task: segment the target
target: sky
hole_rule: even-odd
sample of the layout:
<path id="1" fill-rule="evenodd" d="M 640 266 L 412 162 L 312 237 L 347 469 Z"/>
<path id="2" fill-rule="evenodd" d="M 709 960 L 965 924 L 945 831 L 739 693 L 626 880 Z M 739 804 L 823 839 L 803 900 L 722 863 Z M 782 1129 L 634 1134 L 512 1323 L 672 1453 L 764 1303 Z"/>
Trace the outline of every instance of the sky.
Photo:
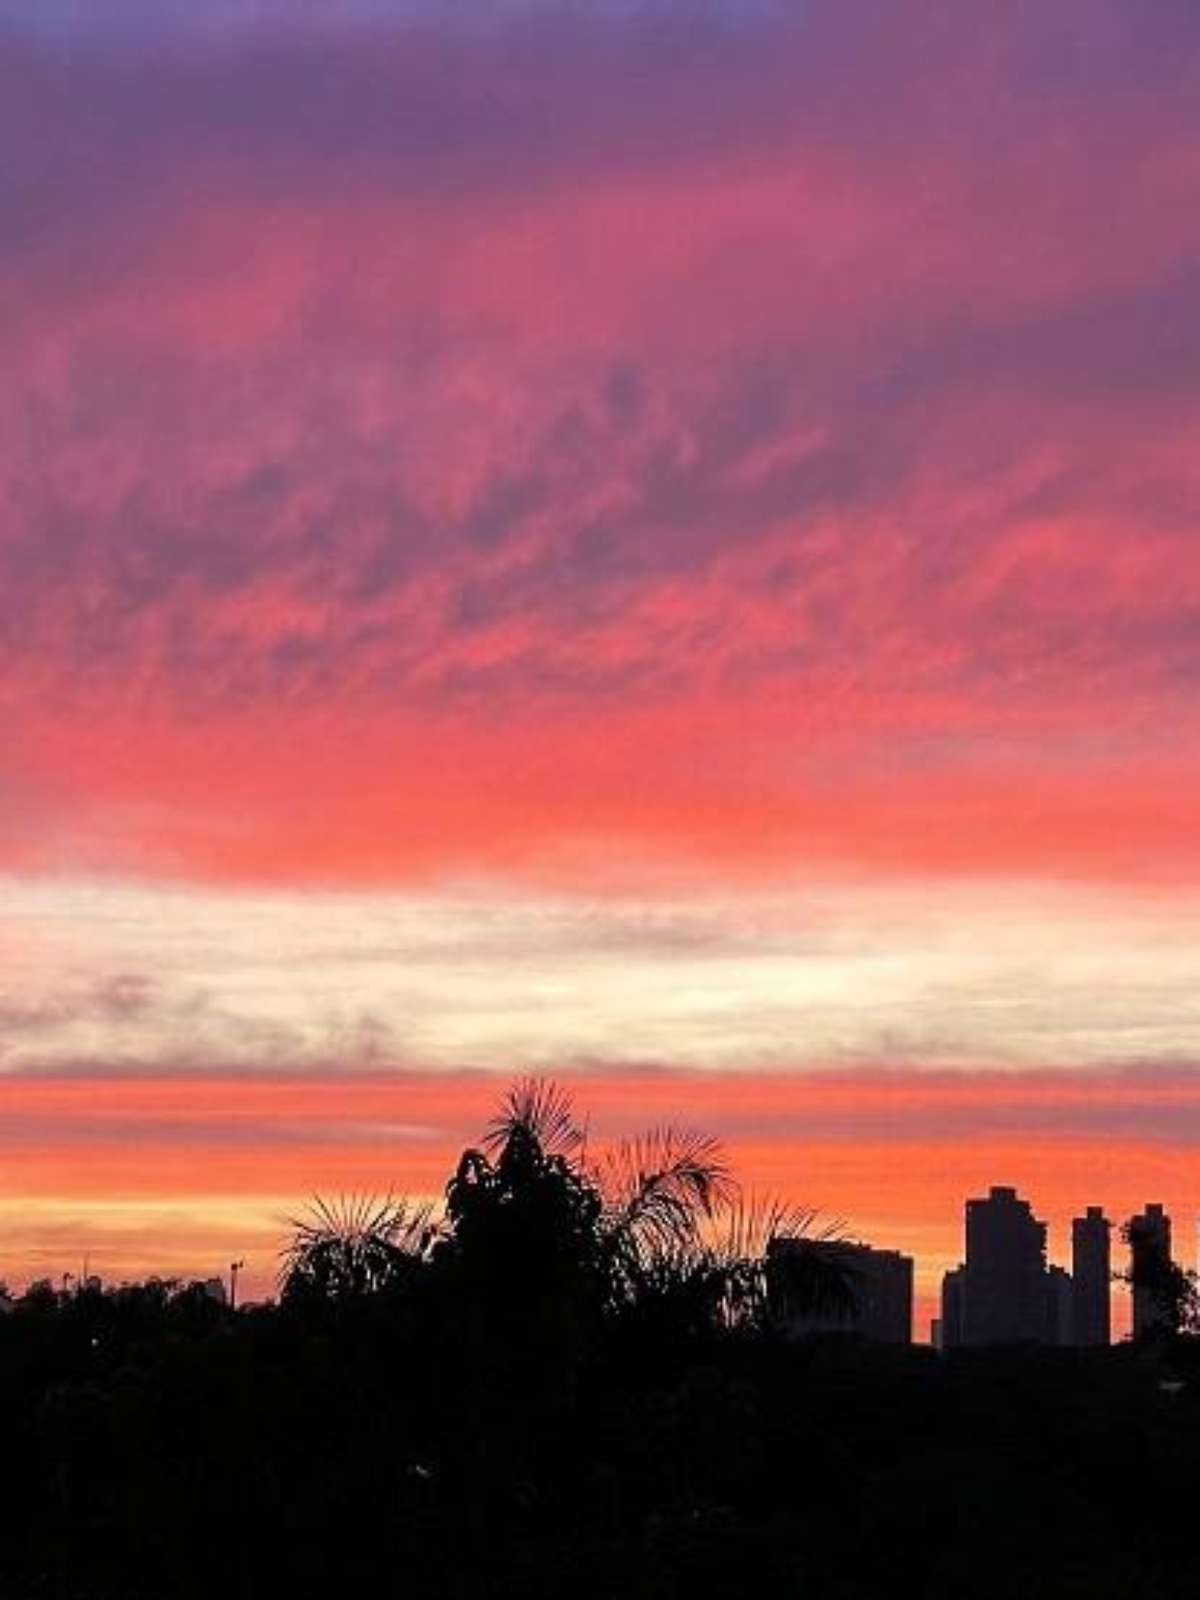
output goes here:
<path id="1" fill-rule="evenodd" d="M 201 1272 L 244 1256 L 253 1292 L 268 1292 L 287 1219 L 315 1189 L 436 1192 L 510 1075 L 532 1069 L 569 1081 L 599 1140 L 669 1119 L 724 1137 L 745 1182 L 815 1206 L 873 1242 L 916 1252 L 922 1321 L 961 1244 L 962 1200 L 999 1181 L 1022 1186 L 1065 1259 L 1071 1214 L 1167 1201 L 1189 1265 L 1200 1203 L 1200 205 L 1200 12 L 1182 0 L 756 4 L 334 3 L 0 2 L 0 1012 L 0 1274 Z"/>

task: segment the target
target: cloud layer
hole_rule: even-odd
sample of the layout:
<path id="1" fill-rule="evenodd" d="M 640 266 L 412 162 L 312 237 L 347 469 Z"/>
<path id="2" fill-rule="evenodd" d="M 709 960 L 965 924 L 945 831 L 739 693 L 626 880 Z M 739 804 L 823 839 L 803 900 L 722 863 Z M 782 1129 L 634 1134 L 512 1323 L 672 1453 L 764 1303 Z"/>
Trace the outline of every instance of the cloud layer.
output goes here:
<path id="1" fill-rule="evenodd" d="M 961 1194 L 995 1180 L 1039 1185 L 1056 1219 L 1083 1202 L 1193 1204 L 1200 852 L 1200 209 L 1200 16 L 1184 0 L 1017 0 L 1017 4 L 589 5 L 166 4 L 121 0 L 102 9 L 8 0 L 0 18 L 0 1054 L 6 1207 L 24 1230 L 13 1273 L 85 1237 L 131 1268 L 270 1242 L 275 1214 L 310 1186 L 430 1185 L 510 1067 L 582 1071 L 610 1126 L 687 1113 L 730 1138 L 747 1175 L 851 1217 L 862 1230 L 948 1260 Z"/>
<path id="2" fill-rule="evenodd" d="M 1200 1062 L 1199 922 L 1195 907 L 1170 894 L 977 881 L 933 889 L 926 883 L 801 881 L 764 893 L 571 898 L 477 886 L 426 894 L 207 891 L 0 880 L 6 912 L 0 999 L 0 1075 L 343 1074 L 362 1070 L 483 1071 L 663 1068 L 788 1073 L 887 1066 L 957 1069 L 1181 1069 Z"/>
<path id="3" fill-rule="evenodd" d="M 918 31 L 894 8 L 807 7 L 803 20 L 739 32 L 680 13 L 635 21 L 561 14 L 472 34 L 424 25 L 381 37 L 261 30 L 252 46 L 150 43 L 66 53 L 18 36 L 4 55 L 3 132 L 14 178 L 0 203 L 0 308 L 11 361 L 0 428 L 0 710 L 13 733 L 0 760 L 0 848 L 8 865 L 110 867 L 206 877 L 376 879 L 491 865 L 564 869 L 596 839 L 763 872 L 765 860 L 863 856 L 881 867 L 1194 874 L 1196 773 L 1198 247 L 1195 136 L 1200 30 L 1186 8 L 1056 3 L 973 16 L 936 6 Z"/>

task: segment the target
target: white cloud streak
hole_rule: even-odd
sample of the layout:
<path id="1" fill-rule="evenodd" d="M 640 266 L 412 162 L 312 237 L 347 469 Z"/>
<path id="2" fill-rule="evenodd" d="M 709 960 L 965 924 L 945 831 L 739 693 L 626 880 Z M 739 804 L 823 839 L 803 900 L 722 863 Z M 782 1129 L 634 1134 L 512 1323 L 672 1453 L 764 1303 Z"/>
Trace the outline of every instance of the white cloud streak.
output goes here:
<path id="1" fill-rule="evenodd" d="M 657 1065 L 714 1070 L 791 1070 L 885 1064 L 918 1067 L 1104 1068 L 1200 1061 L 1200 911 L 1163 893 L 1025 882 L 797 883 L 769 894 L 677 896 L 668 900 L 539 897 L 499 885 L 448 886 L 440 892 L 228 892 L 96 882 L 0 879 L 0 1071 L 135 1073 L 431 1069 Z"/>

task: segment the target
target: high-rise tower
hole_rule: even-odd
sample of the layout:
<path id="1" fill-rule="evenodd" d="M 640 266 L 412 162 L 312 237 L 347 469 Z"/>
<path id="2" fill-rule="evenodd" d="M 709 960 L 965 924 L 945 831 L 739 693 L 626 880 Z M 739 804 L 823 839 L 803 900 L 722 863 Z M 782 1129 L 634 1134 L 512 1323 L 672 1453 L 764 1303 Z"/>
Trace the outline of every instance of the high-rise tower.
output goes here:
<path id="1" fill-rule="evenodd" d="M 963 1344 L 972 1345 L 1042 1341 L 1046 1335 L 1047 1306 L 1046 1273 L 1046 1229 L 1012 1187 L 992 1186 L 987 1199 L 970 1199 L 966 1205 L 966 1262 L 963 1276 L 961 1318 Z"/>
<path id="2" fill-rule="evenodd" d="M 1128 1232 L 1134 1279 L 1133 1302 L 1133 1337 L 1137 1339 L 1166 1324 L 1168 1320 L 1161 1298 L 1155 1287 L 1155 1278 L 1165 1280 L 1171 1264 L 1171 1223 L 1161 1203 L 1149 1203 L 1142 1214 L 1129 1219 Z"/>
<path id="3" fill-rule="evenodd" d="M 1085 1215 L 1072 1220 L 1072 1341 L 1079 1346 L 1107 1346 L 1111 1339 L 1110 1285 L 1111 1277 L 1111 1224 L 1099 1206 L 1089 1206 Z"/>

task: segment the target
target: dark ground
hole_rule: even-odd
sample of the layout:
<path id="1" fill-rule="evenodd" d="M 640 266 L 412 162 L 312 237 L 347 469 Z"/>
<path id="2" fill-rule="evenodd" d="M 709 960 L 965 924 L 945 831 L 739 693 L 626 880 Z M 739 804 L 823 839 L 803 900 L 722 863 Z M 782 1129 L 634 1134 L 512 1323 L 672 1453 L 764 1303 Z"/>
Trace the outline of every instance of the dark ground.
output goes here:
<path id="1" fill-rule="evenodd" d="M 1022 1600 L 1193 1600 L 1200 1592 L 1200 1345 L 1184 1339 L 1164 1350 L 966 1352 L 948 1359 L 921 1349 L 891 1351 L 840 1340 L 793 1346 L 760 1332 L 678 1337 L 640 1326 L 614 1328 L 574 1360 L 534 1333 L 491 1340 L 450 1298 L 377 1295 L 351 1305 L 289 1305 L 233 1313 L 198 1294 L 146 1287 L 71 1297 L 31 1296 L 0 1322 L 0 1394 L 5 1422 L 0 1592 L 17 1600 L 164 1600 L 177 1596 L 563 1597 L 798 1596 L 851 1600 L 880 1596 Z"/>

